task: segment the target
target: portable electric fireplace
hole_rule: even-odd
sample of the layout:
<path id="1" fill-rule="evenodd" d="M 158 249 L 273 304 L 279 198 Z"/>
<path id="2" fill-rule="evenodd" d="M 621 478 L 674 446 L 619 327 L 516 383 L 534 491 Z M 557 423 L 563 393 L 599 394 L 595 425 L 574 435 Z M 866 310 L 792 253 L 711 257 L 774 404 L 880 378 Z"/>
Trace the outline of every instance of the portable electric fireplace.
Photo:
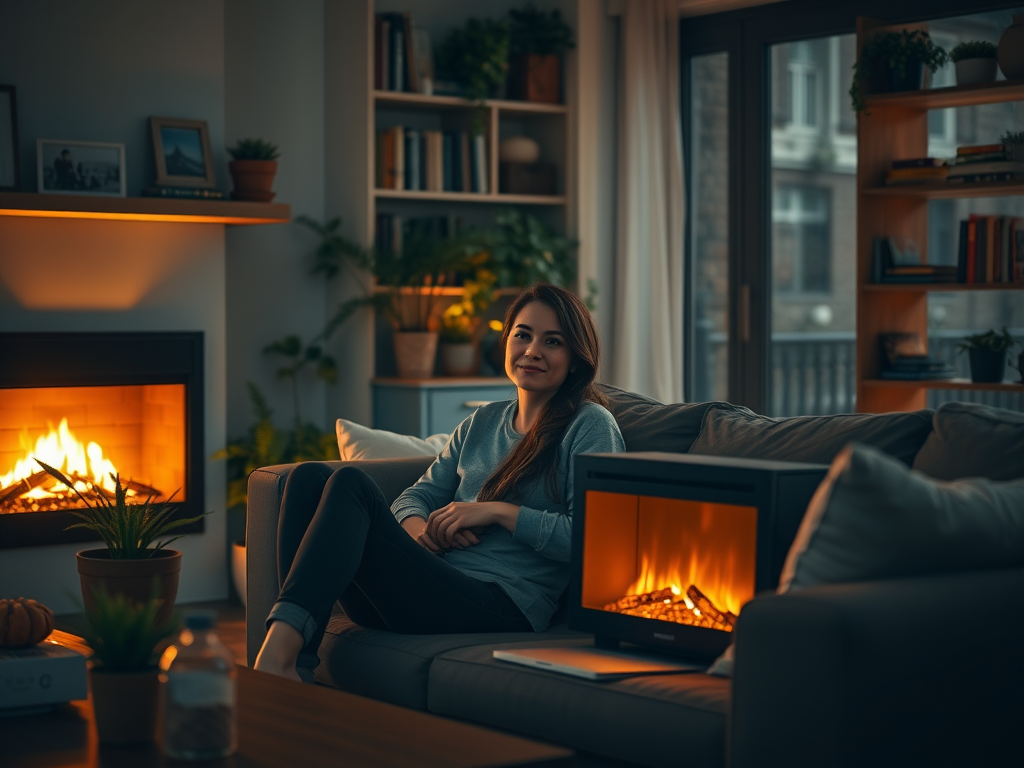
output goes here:
<path id="1" fill-rule="evenodd" d="M 827 472 L 828 466 L 668 453 L 587 454 L 576 458 L 574 487 L 573 571 L 569 588 L 569 628 L 594 634 L 597 646 L 613 647 L 624 641 L 676 653 L 695 659 L 713 659 L 727 647 L 741 606 L 759 592 L 776 588 L 786 555 L 811 497 Z"/>
<path id="2" fill-rule="evenodd" d="M 64 530 L 78 521 L 72 511 L 83 506 L 78 496 L 46 473 L 39 460 L 59 469 L 87 496 L 98 493 L 113 497 L 115 474 L 126 488 L 130 501 L 171 501 L 177 505 L 174 517 L 195 516 L 203 512 L 203 354 L 202 333 L 0 333 L 0 502 L 0 548 L 47 545 L 99 538 L 85 529 Z M 202 531 L 202 521 L 180 530 Z"/>

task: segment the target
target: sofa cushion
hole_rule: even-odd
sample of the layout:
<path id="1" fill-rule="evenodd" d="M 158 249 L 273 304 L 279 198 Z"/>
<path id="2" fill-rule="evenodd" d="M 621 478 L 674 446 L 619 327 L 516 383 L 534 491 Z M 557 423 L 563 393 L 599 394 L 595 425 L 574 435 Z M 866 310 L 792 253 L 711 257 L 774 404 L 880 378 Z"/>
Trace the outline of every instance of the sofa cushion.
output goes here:
<path id="1" fill-rule="evenodd" d="M 448 434 L 436 434 L 424 439 L 413 436 L 403 435 L 384 430 L 373 429 L 348 420 L 339 418 L 336 423 L 336 431 L 341 461 L 401 458 L 416 456 L 436 456 L 447 442 Z"/>
<path id="2" fill-rule="evenodd" d="M 723 456 L 825 464 L 829 464 L 847 443 L 855 441 L 881 449 L 909 466 L 925 441 L 932 426 L 932 410 L 903 413 L 871 414 L 848 414 L 775 418 L 759 415 L 746 408 L 726 403 L 713 403 L 705 415 L 700 433 L 690 449 L 690 453 Z"/>
<path id="3" fill-rule="evenodd" d="M 438 654 L 458 648 L 486 643 L 510 642 L 515 640 L 547 643 L 568 638 L 581 638 L 586 636 L 567 629 L 565 625 L 556 625 L 541 633 L 402 634 L 359 627 L 337 606 L 331 617 L 319 650 L 321 662 L 314 672 L 316 681 L 357 694 L 416 709 L 427 709 L 428 670 Z"/>
<path id="4" fill-rule="evenodd" d="M 654 399 L 604 384 L 598 384 L 599 389 L 608 400 L 607 407 L 616 420 L 628 451 L 655 451 L 683 453 L 688 451 L 700 432 L 704 414 L 713 403 L 681 403 L 666 405 Z"/>
<path id="5" fill-rule="evenodd" d="M 916 576 L 973 570 L 1024 566 L 1024 480 L 1000 482 L 977 478 L 947 482 L 936 481 L 910 469 L 880 451 L 855 443 L 841 452 L 810 503 L 784 565 L 779 587 L 779 593 L 815 585 Z"/>
<path id="6" fill-rule="evenodd" d="M 936 479 L 945 480 L 967 477 L 984 477 L 995 480 L 1007 480 L 1024 477 L 1024 414 L 977 404 L 950 401 L 941 405 L 934 414 L 932 430 L 913 463 L 913 467 Z"/>
<path id="7" fill-rule="evenodd" d="M 652 766 L 716 767 L 724 765 L 726 722 L 730 699 L 730 682 L 698 673 L 639 676 L 611 682 L 594 682 L 517 665 L 493 659 L 495 649 L 523 647 L 523 642 L 461 647 L 438 655 L 429 671 L 429 711 L 504 729 L 626 761 Z M 545 645 L 593 645 L 590 637 Z"/>

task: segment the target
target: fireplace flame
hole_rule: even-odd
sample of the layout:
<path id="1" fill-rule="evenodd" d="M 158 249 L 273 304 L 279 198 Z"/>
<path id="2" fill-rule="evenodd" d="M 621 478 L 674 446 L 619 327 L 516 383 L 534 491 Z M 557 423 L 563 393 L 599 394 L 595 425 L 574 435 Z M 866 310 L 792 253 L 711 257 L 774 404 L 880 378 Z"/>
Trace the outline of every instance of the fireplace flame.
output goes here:
<path id="1" fill-rule="evenodd" d="M 118 472 L 113 463 L 104 456 L 102 447 L 94 442 L 84 444 L 75 437 L 64 417 L 55 431 L 52 427 L 48 433 L 40 436 L 24 458 L 17 461 L 13 470 L 0 476 L 0 489 L 7 488 L 40 472 L 41 468 L 35 458 L 62 471 L 67 475 L 88 478 L 93 485 L 113 493 L 116 489 L 113 478 Z M 48 498 L 54 495 L 42 485 L 23 493 L 22 497 L 35 499 Z M 75 482 L 76 489 L 85 493 L 89 488 L 85 481 L 80 479 Z"/>
<path id="2" fill-rule="evenodd" d="M 689 585 L 696 585 L 720 609 L 737 615 L 742 605 L 750 597 L 740 593 L 741 586 L 736 584 L 733 568 L 734 558 L 719 552 L 705 552 L 702 558 L 698 552 L 692 551 L 684 568 L 679 557 L 673 557 L 663 566 L 644 553 L 641 560 L 640 576 L 627 588 L 627 594 L 636 595 L 656 592 L 663 589 L 670 589 L 678 602 L 680 595 L 683 602 L 699 616 L 699 610 L 684 592 Z"/>

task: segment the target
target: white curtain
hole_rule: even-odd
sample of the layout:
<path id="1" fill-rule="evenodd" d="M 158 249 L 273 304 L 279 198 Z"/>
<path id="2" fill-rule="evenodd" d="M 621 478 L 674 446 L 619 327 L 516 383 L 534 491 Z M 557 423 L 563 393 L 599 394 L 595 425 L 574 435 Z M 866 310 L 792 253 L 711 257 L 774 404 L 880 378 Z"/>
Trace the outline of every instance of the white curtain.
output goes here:
<path id="1" fill-rule="evenodd" d="M 619 94 L 617 236 L 614 337 L 610 376 L 613 384 L 669 403 L 683 400 L 683 236 L 685 219 L 679 90 L 679 0 L 630 0 L 622 5 Z"/>

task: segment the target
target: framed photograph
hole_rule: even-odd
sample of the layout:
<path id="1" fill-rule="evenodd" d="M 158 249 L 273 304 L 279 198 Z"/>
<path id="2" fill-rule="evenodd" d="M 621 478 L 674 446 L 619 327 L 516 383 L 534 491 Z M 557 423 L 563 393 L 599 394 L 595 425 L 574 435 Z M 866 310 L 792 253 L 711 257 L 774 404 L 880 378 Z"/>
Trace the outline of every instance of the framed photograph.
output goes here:
<path id="1" fill-rule="evenodd" d="M 215 187 L 216 181 L 208 129 L 206 121 L 151 117 L 150 121 L 156 164 L 156 184 L 160 186 Z"/>
<path id="2" fill-rule="evenodd" d="M 73 194 L 126 197 L 125 149 L 123 144 L 105 143 L 65 140 L 37 139 L 38 191 L 42 193 Z"/>
<path id="3" fill-rule="evenodd" d="M 0 190 L 16 191 L 19 187 L 18 149 L 17 130 L 16 95 L 14 85 L 0 85 Z"/>

